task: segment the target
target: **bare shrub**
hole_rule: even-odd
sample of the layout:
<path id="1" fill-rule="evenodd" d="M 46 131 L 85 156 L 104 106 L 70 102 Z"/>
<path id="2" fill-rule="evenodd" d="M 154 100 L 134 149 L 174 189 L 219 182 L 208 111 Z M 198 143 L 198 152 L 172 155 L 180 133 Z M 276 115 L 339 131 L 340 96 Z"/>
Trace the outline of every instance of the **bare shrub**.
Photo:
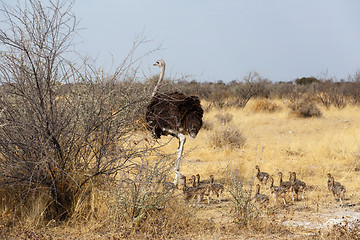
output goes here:
<path id="1" fill-rule="evenodd" d="M 322 115 L 321 111 L 320 110 L 316 105 L 315 103 L 308 101 L 300 101 L 302 102 L 298 102 L 290 104 L 289 107 L 292 111 L 292 115 L 293 114 L 298 117 L 305 117 L 303 118 L 312 117 L 321 117 Z"/>
<path id="2" fill-rule="evenodd" d="M 233 115 L 228 113 L 224 113 L 226 114 L 219 114 L 215 115 L 215 117 L 219 122 L 220 124 L 225 125 L 231 122 L 233 118 Z"/>
<path id="3" fill-rule="evenodd" d="M 252 192 L 253 178 L 248 191 L 247 189 L 246 191 L 244 182 L 240 178 L 238 172 L 228 167 L 227 170 L 229 178 L 228 191 L 231 195 L 234 209 L 233 214 L 234 220 L 242 226 L 246 226 L 253 225 L 257 218 L 259 214 L 258 212 L 252 203 Z"/>
<path id="4" fill-rule="evenodd" d="M 232 149 L 242 148 L 245 144 L 246 140 L 245 138 L 240 131 L 231 127 L 227 127 L 217 131 L 215 131 L 211 134 L 210 139 L 210 145 L 217 148 L 223 148 L 228 147 Z"/>
<path id="5" fill-rule="evenodd" d="M 19 4 L 13 7 L 4 4 L 2 12 L 7 20 L 7 29 L 0 30 L 0 42 L 2 46 L 0 65 L 1 96 L 0 101 L 0 180 L 1 192 L 8 197 L 0 199 L 0 205 L 4 204 L 10 208 L 15 217 L 21 217 L 25 207 L 31 208 L 34 197 L 47 196 L 48 202 L 42 213 L 45 219 L 65 220 L 72 216 L 79 202 L 88 201 L 93 186 L 101 183 L 103 187 L 115 181 L 124 172 L 138 171 L 147 167 L 145 163 L 135 161 L 153 151 L 152 145 L 133 144 L 132 133 L 135 121 L 143 111 L 148 96 L 132 82 L 136 59 L 133 56 L 135 48 L 145 41 L 141 38 L 134 42 L 134 48 L 113 75 L 109 76 L 86 61 L 79 65 L 71 62 L 65 58 L 69 53 L 73 37 L 77 30 L 77 22 L 75 16 L 71 14 L 72 3 L 68 1 L 49 1 L 45 4 L 38 0 L 28 0 L 26 4 Z"/>
<path id="6" fill-rule="evenodd" d="M 173 159 L 166 155 L 156 155 L 156 161 L 152 162 L 148 160 L 150 156 L 145 155 L 139 159 L 141 159 L 141 163 L 135 165 L 135 168 L 131 171 L 121 175 L 116 180 L 114 188 L 109 190 L 113 197 L 112 208 L 112 214 L 119 222 L 126 223 L 136 222 L 138 224 L 145 221 L 154 213 L 162 210 L 173 196 L 173 189 L 168 186 L 172 184 L 166 180 L 173 165 Z"/>
<path id="7" fill-rule="evenodd" d="M 266 99 L 264 99 L 256 101 L 252 107 L 253 111 L 258 112 L 273 112 L 277 111 L 281 109 L 281 107 L 274 103 Z"/>
<path id="8" fill-rule="evenodd" d="M 337 108 L 341 109 L 346 107 L 347 103 L 345 91 L 346 91 L 346 85 L 342 83 L 333 83 L 332 80 L 327 80 L 321 84 L 320 87 L 319 91 L 317 95 L 322 104 L 327 108 L 331 106 L 335 106 Z"/>
<path id="9" fill-rule="evenodd" d="M 251 98 L 258 95 L 259 94 L 264 90 L 267 79 L 263 79 L 257 72 L 250 72 L 245 78 L 244 76 L 243 82 L 239 83 L 233 83 L 230 90 L 232 92 L 233 96 L 234 99 L 227 104 L 229 106 L 234 106 L 238 108 L 244 108 Z"/>

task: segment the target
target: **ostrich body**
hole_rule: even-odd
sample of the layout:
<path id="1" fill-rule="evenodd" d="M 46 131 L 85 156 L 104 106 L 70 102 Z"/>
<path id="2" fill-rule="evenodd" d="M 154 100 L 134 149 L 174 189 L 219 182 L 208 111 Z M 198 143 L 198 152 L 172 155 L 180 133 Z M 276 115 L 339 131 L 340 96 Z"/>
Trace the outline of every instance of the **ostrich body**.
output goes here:
<path id="1" fill-rule="evenodd" d="M 270 190 L 271 194 L 275 197 L 275 201 L 276 203 L 278 198 L 282 198 L 283 201 L 285 205 L 287 204 L 286 201 L 285 197 L 287 192 L 287 189 L 283 187 L 279 186 L 273 186 L 274 180 L 271 176 L 269 179 L 270 183 Z"/>
<path id="2" fill-rule="evenodd" d="M 196 174 L 195 179 L 196 179 L 195 184 L 196 188 L 198 189 L 199 201 L 203 201 L 201 200 L 205 197 L 204 196 L 207 198 L 208 206 L 210 203 L 210 196 L 211 188 L 210 181 L 200 181 L 200 175 L 198 174 Z"/>
<path id="3" fill-rule="evenodd" d="M 202 125 L 203 110 L 201 106 L 199 98 L 196 96 L 188 96 L 182 93 L 177 92 L 163 93 L 158 93 L 158 89 L 164 77 L 165 71 L 165 62 L 162 60 L 158 60 L 154 65 L 160 67 L 160 74 L 159 79 L 152 93 L 150 102 L 147 108 L 146 116 L 147 128 L 152 134 L 154 138 L 158 139 L 163 135 L 170 135 L 179 139 L 179 146 L 177 150 L 177 157 L 175 165 L 175 175 L 174 184 L 176 187 L 182 176 L 180 172 L 180 164 L 183 150 L 186 139 L 186 133 L 192 138 L 195 138 L 199 131 Z"/>
<path id="4" fill-rule="evenodd" d="M 260 194 L 260 186 L 258 183 L 256 186 L 256 193 L 254 197 L 254 201 L 260 205 L 264 205 L 269 203 L 269 197 L 264 194 Z"/>
<path id="5" fill-rule="evenodd" d="M 294 172 L 293 171 L 291 177 L 290 175 L 290 180 L 292 187 L 291 186 L 292 198 L 293 202 L 294 200 L 294 193 L 293 195 L 294 191 L 296 195 L 296 200 L 298 200 L 298 193 L 301 192 L 302 192 L 302 199 L 304 199 L 304 194 L 306 187 L 306 183 L 297 179 L 296 177 L 296 173 Z"/>
<path id="6" fill-rule="evenodd" d="M 328 189 L 331 193 L 332 191 L 332 187 L 333 189 L 332 182 L 332 175 L 329 173 L 327 174 L 328 178 L 327 185 L 328 185 Z M 334 182 L 334 186 L 340 186 L 341 184 L 339 182 L 335 181 Z"/>
<path id="7" fill-rule="evenodd" d="M 187 201 L 191 200 L 191 199 L 196 197 L 197 193 L 196 194 L 197 189 L 195 187 L 191 187 L 187 186 L 186 180 L 186 176 L 181 176 L 181 180 L 182 179 L 184 183 L 183 188 L 184 199 Z"/>
<path id="8" fill-rule="evenodd" d="M 338 182 L 337 183 L 336 185 L 334 179 L 334 178 L 332 175 L 330 180 L 331 184 L 331 191 L 332 193 L 335 198 L 338 197 L 342 205 L 342 199 L 346 198 L 345 197 L 346 189 L 343 185 Z"/>
<path id="9" fill-rule="evenodd" d="M 279 185 L 282 187 L 287 188 L 285 189 L 290 190 L 291 186 L 291 182 L 289 181 L 283 181 L 282 176 L 282 172 L 280 172 L 278 173 L 279 179 Z"/>
<path id="10" fill-rule="evenodd" d="M 219 204 L 221 201 L 220 196 L 224 191 L 224 187 L 223 185 L 219 183 L 215 183 L 214 176 L 212 175 L 210 175 L 210 188 L 213 194 L 215 194 L 217 196 Z"/>
<path id="11" fill-rule="evenodd" d="M 265 185 L 265 189 L 266 189 L 266 185 L 270 177 L 270 175 L 269 174 L 265 172 L 261 172 L 259 166 L 260 165 L 256 165 L 256 167 L 255 167 L 258 171 L 256 176 L 262 185 Z"/>

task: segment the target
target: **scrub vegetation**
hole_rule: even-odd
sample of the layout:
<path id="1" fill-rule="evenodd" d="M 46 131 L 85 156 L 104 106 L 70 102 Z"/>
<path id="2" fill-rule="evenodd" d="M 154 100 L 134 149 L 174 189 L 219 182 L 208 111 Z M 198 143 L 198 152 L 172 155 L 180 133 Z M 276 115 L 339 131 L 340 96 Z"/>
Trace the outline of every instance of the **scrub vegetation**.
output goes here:
<path id="1" fill-rule="evenodd" d="M 138 80 L 137 71 L 142 57 L 149 55 L 151 51 L 138 56 L 136 49 L 147 41 L 139 36 L 122 65 L 112 73 L 105 73 L 86 58 L 79 62 L 71 62 L 74 36 L 78 31 L 78 21 L 71 13 L 72 2 L 28 0 L 26 4 L 2 5 L 2 13 L 6 20 L 0 31 L 0 214 L 0 239 L 165 239 L 173 238 L 192 239 L 267 239 L 271 236 L 282 239 L 359 239 L 359 220 L 360 118 L 360 74 L 349 75 L 347 80 L 338 81 L 327 77 L 304 77 L 288 82 L 271 82 L 254 71 L 241 80 L 228 83 L 217 83 L 167 79 L 159 91 L 175 90 L 200 97 L 204 113 L 204 124 L 196 139 L 186 141 L 182 170 L 190 187 L 192 175 L 199 174 L 204 181 L 214 175 L 215 186 L 225 189 L 219 196 L 210 191 L 209 205 L 206 198 L 197 203 L 196 199 L 184 200 L 183 189 L 171 189 L 177 140 L 169 136 L 155 141 L 145 129 L 144 113 L 155 83 L 156 76 L 144 81 Z M 274 185 L 279 186 L 278 172 L 283 172 L 284 181 L 288 181 L 289 172 L 296 172 L 296 177 L 307 184 L 303 199 L 292 201 L 290 192 L 285 196 L 287 204 L 275 200 L 268 186 L 261 185 L 260 193 L 269 196 L 270 202 L 261 206 L 254 201 L 257 178 L 256 164 L 275 179 Z M 328 172 L 347 189 L 341 203 L 328 189 Z"/>

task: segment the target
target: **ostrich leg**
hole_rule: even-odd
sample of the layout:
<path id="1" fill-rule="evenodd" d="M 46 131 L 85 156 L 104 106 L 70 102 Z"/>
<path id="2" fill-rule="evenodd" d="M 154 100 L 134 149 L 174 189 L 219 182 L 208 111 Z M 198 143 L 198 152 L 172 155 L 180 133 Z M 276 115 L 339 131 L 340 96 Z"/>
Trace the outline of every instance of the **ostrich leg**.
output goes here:
<path id="1" fill-rule="evenodd" d="M 184 134 L 180 133 L 178 135 L 179 142 L 179 146 L 177 150 L 177 158 L 175 164 L 175 169 L 174 167 L 175 174 L 174 185 L 177 186 L 179 181 L 180 178 L 181 180 L 182 174 L 180 172 L 180 168 L 181 158 L 183 151 L 184 145 L 186 141 L 186 136 Z"/>

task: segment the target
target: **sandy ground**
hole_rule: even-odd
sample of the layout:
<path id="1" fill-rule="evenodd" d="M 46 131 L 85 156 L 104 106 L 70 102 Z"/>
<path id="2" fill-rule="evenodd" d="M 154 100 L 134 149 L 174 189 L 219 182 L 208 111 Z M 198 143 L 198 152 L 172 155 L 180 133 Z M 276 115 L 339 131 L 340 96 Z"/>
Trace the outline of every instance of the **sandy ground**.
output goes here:
<path id="1" fill-rule="evenodd" d="M 299 194 L 299 200 L 292 202 L 290 192 L 287 196 L 287 205 L 276 203 L 270 194 L 269 189 L 262 192 L 270 197 L 270 202 L 265 209 L 258 209 L 261 217 L 265 222 L 265 227 L 273 226 L 271 231 L 251 228 L 240 229 L 238 224 L 234 220 L 234 204 L 232 196 L 227 191 L 222 195 L 220 204 L 216 199 L 212 199 L 209 206 L 206 201 L 201 202 L 197 208 L 192 203 L 191 207 L 195 209 L 197 219 L 213 222 L 216 226 L 216 230 L 210 232 L 198 233 L 190 233 L 180 237 L 184 239 L 286 239 L 329 239 L 329 233 L 337 227 L 343 229 L 360 229 L 360 203 L 356 197 L 350 194 L 342 203 L 333 197 L 328 191 L 324 180 L 324 186 L 309 186 L 308 192 L 305 192 L 305 198 L 301 200 L 301 194 Z M 188 161 L 184 160 L 184 169 L 188 168 L 190 164 L 196 169 L 201 162 Z M 248 185 L 243 188 L 248 190 Z M 255 179 L 255 184 L 259 182 Z"/>
<path id="2" fill-rule="evenodd" d="M 207 232 L 186 234 L 182 239 L 277 239 L 327 239 L 328 233 L 337 226 L 345 229 L 350 228 L 360 228 L 360 207 L 359 203 L 354 203 L 350 200 L 345 200 L 343 206 L 339 202 L 330 198 L 328 203 L 318 203 L 304 199 L 299 201 L 290 202 L 286 205 L 270 203 L 267 209 L 262 209 L 266 214 L 267 221 L 272 221 L 277 228 L 272 231 L 263 232 L 252 229 L 243 229 L 238 231 L 234 231 L 238 226 L 234 221 L 232 214 L 234 205 L 229 194 L 225 194 L 222 198 L 222 202 L 218 203 L 216 200 L 212 200 L 209 206 L 205 201 L 199 205 L 196 214 L 197 218 L 204 220 L 209 220 L 215 223 L 217 230 L 210 233 Z"/>

